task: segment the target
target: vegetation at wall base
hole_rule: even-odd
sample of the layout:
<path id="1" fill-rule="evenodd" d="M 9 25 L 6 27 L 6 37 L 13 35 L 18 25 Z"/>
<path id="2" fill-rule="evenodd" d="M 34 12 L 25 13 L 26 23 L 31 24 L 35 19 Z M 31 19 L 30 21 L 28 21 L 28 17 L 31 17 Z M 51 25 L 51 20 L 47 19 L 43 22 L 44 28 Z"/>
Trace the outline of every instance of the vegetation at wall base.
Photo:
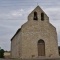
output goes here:
<path id="1" fill-rule="evenodd" d="M 4 50 L 2 48 L 0 51 L 0 58 L 4 58 Z"/>

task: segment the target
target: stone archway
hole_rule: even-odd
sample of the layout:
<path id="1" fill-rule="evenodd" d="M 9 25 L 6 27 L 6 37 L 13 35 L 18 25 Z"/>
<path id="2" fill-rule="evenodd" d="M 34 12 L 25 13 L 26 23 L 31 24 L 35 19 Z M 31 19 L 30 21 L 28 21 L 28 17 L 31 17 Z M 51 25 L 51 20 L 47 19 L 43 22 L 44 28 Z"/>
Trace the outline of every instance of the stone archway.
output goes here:
<path id="1" fill-rule="evenodd" d="M 41 38 L 38 42 L 38 56 L 45 56 L 45 43 Z"/>

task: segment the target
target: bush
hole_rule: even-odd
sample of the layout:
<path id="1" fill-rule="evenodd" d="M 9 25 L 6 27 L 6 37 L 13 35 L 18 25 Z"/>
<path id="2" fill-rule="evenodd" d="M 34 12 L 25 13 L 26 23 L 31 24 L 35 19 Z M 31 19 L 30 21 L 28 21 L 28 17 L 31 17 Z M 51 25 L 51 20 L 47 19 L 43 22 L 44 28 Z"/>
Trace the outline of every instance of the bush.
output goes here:
<path id="1" fill-rule="evenodd" d="M 2 48 L 0 51 L 0 58 L 4 58 L 4 50 Z"/>

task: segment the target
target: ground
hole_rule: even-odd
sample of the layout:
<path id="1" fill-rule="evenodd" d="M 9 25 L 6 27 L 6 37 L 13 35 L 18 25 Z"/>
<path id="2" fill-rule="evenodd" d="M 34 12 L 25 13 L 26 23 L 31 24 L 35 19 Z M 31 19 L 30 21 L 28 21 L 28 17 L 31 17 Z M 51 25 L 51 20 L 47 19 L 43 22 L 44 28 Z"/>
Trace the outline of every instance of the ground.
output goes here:
<path id="1" fill-rule="evenodd" d="M 60 56 L 59 58 L 50 58 L 41 57 L 34 59 L 35 58 L 31 59 L 10 59 L 12 58 L 8 59 L 0 59 L 1 60 L 60 60 Z"/>

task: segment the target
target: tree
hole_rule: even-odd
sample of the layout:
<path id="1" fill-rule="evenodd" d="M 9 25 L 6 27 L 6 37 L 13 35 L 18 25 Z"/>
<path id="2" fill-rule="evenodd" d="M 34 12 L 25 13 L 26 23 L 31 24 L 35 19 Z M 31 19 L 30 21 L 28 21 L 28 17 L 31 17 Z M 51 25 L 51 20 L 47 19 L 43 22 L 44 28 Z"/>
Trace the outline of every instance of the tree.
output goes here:
<path id="1" fill-rule="evenodd" d="M 4 50 L 2 48 L 0 51 L 0 58 L 4 58 Z"/>

